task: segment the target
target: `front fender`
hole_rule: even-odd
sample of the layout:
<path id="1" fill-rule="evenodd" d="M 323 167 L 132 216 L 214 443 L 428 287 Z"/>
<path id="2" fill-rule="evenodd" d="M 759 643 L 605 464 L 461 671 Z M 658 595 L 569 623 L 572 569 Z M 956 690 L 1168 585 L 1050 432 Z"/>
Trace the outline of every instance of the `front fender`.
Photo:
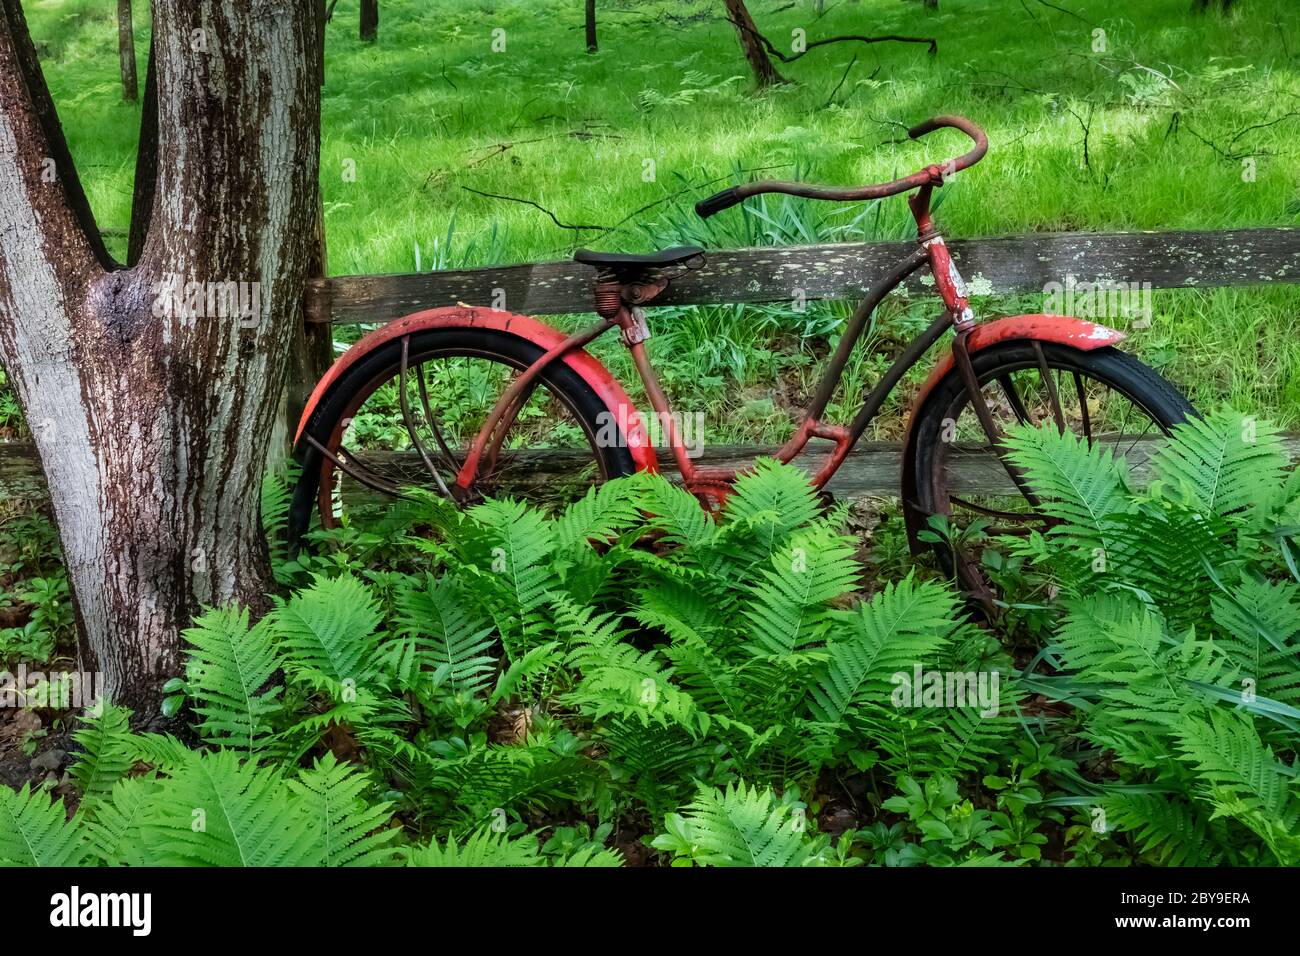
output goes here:
<path id="1" fill-rule="evenodd" d="M 977 325 L 967 337 L 967 348 L 971 355 L 1004 341 L 1031 340 L 1061 344 L 1088 351 L 1116 344 L 1126 337 L 1124 333 L 1099 324 L 1064 316 L 1041 314 L 1023 314 Z M 916 509 L 915 441 L 919 417 L 932 391 L 953 368 L 953 354 L 949 350 L 935 365 L 913 401 L 902 457 L 902 501 L 906 526 L 913 554 L 922 550 L 916 534 L 924 524 L 924 518 Z"/>
<path id="2" fill-rule="evenodd" d="M 294 439 L 296 444 L 315 410 L 330 388 L 349 368 L 371 351 L 405 335 L 434 329 L 453 328 L 471 328 L 509 333 L 529 341 L 546 351 L 562 343 L 567 337 L 564 333 L 531 317 L 482 307 L 456 306 L 421 311 L 393 321 L 365 335 L 339 357 L 314 388 L 301 417 Z M 641 417 L 625 391 L 602 364 L 584 349 L 574 349 L 560 358 L 595 391 L 617 423 L 637 470 L 657 471 L 657 458 Z"/>

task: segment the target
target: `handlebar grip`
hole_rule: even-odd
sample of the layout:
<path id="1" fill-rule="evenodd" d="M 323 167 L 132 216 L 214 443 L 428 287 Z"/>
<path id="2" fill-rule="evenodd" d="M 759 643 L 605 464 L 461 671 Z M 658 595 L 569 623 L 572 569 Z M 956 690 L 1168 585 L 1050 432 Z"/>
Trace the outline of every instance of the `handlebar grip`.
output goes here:
<path id="1" fill-rule="evenodd" d="M 740 195 L 738 187 L 731 187 L 695 203 L 695 210 L 698 216 L 705 219 L 725 209 L 729 208 L 742 202 L 744 197 Z"/>

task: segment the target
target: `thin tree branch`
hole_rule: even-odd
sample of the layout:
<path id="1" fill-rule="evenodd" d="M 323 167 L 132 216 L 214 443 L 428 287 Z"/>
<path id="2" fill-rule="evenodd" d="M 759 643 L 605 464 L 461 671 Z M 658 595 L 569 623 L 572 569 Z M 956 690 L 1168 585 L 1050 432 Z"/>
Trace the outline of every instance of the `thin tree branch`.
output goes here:
<path id="1" fill-rule="evenodd" d="M 599 225 L 568 224 L 559 220 L 553 212 L 535 201 L 523 198 L 490 193 L 462 185 L 460 188 L 478 195 L 499 200 L 519 203 L 531 206 L 543 212 L 560 228 L 577 231 L 586 230 L 607 231 L 607 227 Z"/>
<path id="2" fill-rule="evenodd" d="M 791 63 L 805 56 L 815 48 L 839 42 L 858 42 L 869 44 L 886 42 L 919 43 L 927 45 L 929 56 L 937 54 L 937 40 L 933 38 L 908 36 L 893 34 L 876 36 L 848 35 L 825 38 L 808 42 L 803 50 L 797 53 L 787 54 L 776 47 L 769 39 L 756 29 L 744 25 L 729 16 L 727 18 L 737 29 L 745 31 L 757 39 L 764 47 L 769 55 L 776 57 L 785 63 Z"/>

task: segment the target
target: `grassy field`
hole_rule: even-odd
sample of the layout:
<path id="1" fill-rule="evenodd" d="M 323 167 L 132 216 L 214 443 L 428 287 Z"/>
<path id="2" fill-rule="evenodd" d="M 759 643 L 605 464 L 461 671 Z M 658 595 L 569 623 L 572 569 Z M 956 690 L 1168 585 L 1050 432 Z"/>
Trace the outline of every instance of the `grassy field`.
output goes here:
<path id="1" fill-rule="evenodd" d="M 710 246 L 902 236 L 910 226 L 901 198 L 876 207 L 771 203 L 762 214 L 730 212 L 701 225 L 689 210 L 695 199 L 753 171 L 844 184 L 886 179 L 951 155 L 961 140 L 954 134 L 898 143 L 901 127 L 938 112 L 963 112 L 989 129 L 992 148 L 986 161 L 945 190 L 939 218 L 955 237 L 1060 230 L 1207 228 L 1294 223 L 1300 213 L 1300 8 L 1246 1 L 1232 16 L 1192 14 L 1187 0 L 1072 0 L 1055 8 L 1037 1 L 944 0 L 937 12 L 900 0 L 840 0 L 818 16 L 811 1 L 754 0 L 750 8 L 760 28 L 784 49 L 799 29 L 810 39 L 849 33 L 898 33 L 936 37 L 937 56 L 914 44 L 835 44 L 779 67 L 791 82 L 759 96 L 717 2 L 601 2 L 599 54 L 586 54 L 576 0 L 462 0 L 451 10 L 409 0 L 384 0 L 378 44 L 358 41 L 356 2 L 341 0 L 328 27 L 322 169 L 332 273 L 411 271 L 567 256 L 576 245 L 636 251 L 686 238 Z M 804 392 L 845 308 L 834 304 L 797 316 L 774 309 L 725 308 L 657 313 L 654 351 L 676 400 L 688 410 L 709 410 L 709 442 L 775 437 Z M 1225 401 L 1293 427 L 1300 416 L 1300 352 L 1292 337 L 1300 291 L 1281 288 L 1155 294 L 1151 327 L 1133 331 L 1132 347 L 1205 406 Z M 125 246 L 138 108 L 121 103 L 110 5 L 89 0 L 44 0 L 27 4 L 31 27 L 94 208 L 115 249 Z M 873 342 L 888 352 L 933 306 L 899 301 L 883 308 Z M 849 374 L 848 404 L 884 360 L 865 355 Z M 534 206 L 485 197 L 472 190 L 535 201 L 578 230 L 562 228 Z M 140 69 L 147 55 L 148 14 L 136 10 Z M 988 309 L 1041 308 L 1038 296 L 988 304 Z M 625 359 L 612 341 L 602 354 L 621 372 Z M 897 416 L 885 416 L 879 435 L 897 431 Z"/>

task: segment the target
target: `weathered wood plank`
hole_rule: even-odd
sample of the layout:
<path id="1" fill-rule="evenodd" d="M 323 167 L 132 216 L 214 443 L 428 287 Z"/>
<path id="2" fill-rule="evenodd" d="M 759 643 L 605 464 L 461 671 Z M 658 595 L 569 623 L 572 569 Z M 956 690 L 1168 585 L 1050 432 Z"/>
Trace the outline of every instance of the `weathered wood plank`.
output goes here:
<path id="1" fill-rule="evenodd" d="M 898 495 L 902 453 L 901 444 L 863 441 L 853 450 L 828 486 L 828 490 L 842 499 Z M 0 505 L 8 500 L 36 501 L 45 497 L 44 483 L 33 446 L 26 444 L 0 444 Z M 983 451 L 958 447 L 956 454 L 956 477 L 952 490 L 960 495 L 1014 493 L 1014 488 L 997 459 Z M 514 471 L 521 473 L 516 483 L 518 491 L 545 486 L 589 458 L 563 450 L 533 449 L 514 453 L 524 459 Z M 706 448 L 696 463 L 711 467 L 739 469 L 771 450 L 763 446 L 718 446 Z M 1146 436 L 1133 443 L 1131 439 L 1114 439 L 1124 452 L 1135 481 L 1143 484 L 1149 477 L 1149 458 L 1161 441 Z M 799 464 L 811 472 L 820 466 L 824 449 L 829 450 L 829 443 L 814 443 Z M 396 452 L 393 456 L 402 458 L 404 471 L 414 477 L 424 474 L 416 456 Z M 1285 435 L 1284 445 L 1292 461 L 1300 460 L 1300 434 Z M 678 474 L 668 451 L 660 451 L 660 463 L 665 475 L 674 479 Z M 359 502 L 374 497 L 374 493 L 362 487 L 344 491 L 349 501 Z"/>
<path id="2" fill-rule="evenodd" d="M 1300 282 L 1300 228 L 1263 228 L 1255 229 L 1188 232 L 1063 233 L 950 241 L 950 248 L 963 275 L 977 294 L 1039 292 L 1071 275 L 1079 282 L 1109 281 L 1150 284 L 1152 288 L 1210 287 Z M 310 282 L 304 306 L 308 323 L 385 322 L 421 309 L 467 303 L 527 314 L 553 314 L 589 310 L 592 267 L 571 262 L 550 262 L 422 274 L 341 276 Z M 911 242 L 753 248 L 710 252 L 706 267 L 675 280 L 658 304 L 756 303 L 857 297 L 915 247 Z M 924 272 L 914 276 L 910 288 L 924 291 Z"/>
<path id="3" fill-rule="evenodd" d="M 0 507 L 11 501 L 28 502 L 46 500 L 47 488 L 35 446 L 29 443 L 0 442 Z"/>

